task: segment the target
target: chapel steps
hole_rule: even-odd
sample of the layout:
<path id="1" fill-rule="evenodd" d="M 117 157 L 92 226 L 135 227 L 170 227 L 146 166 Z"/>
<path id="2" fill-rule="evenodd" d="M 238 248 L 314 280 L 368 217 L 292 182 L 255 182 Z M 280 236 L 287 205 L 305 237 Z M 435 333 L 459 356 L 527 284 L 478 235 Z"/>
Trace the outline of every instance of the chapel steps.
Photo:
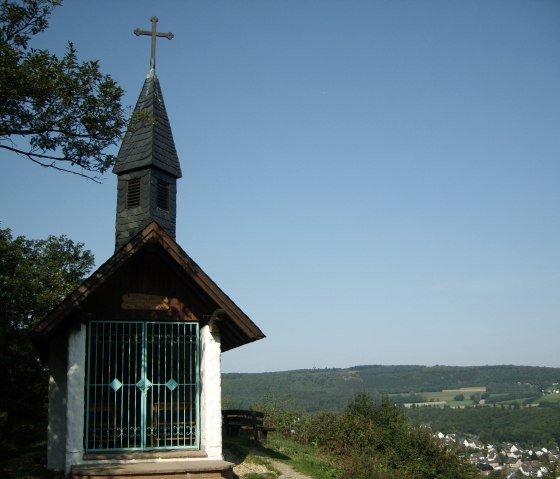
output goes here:
<path id="1" fill-rule="evenodd" d="M 130 463 L 86 464 L 72 466 L 71 479 L 221 479 L 233 479 L 233 463 L 219 460 L 181 460 L 163 461 L 159 460 Z"/>

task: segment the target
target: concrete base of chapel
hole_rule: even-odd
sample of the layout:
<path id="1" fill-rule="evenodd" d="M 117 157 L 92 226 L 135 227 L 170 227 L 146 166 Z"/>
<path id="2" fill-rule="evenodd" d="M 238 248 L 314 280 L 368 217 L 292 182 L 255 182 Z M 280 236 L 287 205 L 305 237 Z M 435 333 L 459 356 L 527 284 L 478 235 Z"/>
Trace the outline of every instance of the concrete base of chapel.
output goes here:
<path id="1" fill-rule="evenodd" d="M 216 460 L 178 460 L 176 461 L 150 461 L 133 463 L 109 464 L 73 465 L 71 473 L 71 479 L 220 479 L 233 479 L 233 470 L 234 464 L 226 461 Z"/>

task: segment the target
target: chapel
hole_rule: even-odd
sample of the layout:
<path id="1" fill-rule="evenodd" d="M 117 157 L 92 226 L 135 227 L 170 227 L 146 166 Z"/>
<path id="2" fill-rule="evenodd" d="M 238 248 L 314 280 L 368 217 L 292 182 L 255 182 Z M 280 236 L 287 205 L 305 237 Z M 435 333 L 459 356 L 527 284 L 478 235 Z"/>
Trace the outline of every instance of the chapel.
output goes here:
<path id="1" fill-rule="evenodd" d="M 115 239 L 115 253 L 35 327 L 32 338 L 41 358 L 49 366 L 48 469 L 62 471 L 74 478 L 114 478 L 153 477 L 232 478 L 233 464 L 223 460 L 221 412 L 221 353 L 265 337 L 260 329 L 176 242 L 177 184 L 182 172 L 155 67 L 155 44 L 157 36 L 173 37 L 156 31 L 157 18 L 152 17 L 152 31 L 135 30 L 136 35 L 150 35 L 152 40 L 151 62 L 127 132 L 122 142 L 113 171 L 118 176 Z"/>

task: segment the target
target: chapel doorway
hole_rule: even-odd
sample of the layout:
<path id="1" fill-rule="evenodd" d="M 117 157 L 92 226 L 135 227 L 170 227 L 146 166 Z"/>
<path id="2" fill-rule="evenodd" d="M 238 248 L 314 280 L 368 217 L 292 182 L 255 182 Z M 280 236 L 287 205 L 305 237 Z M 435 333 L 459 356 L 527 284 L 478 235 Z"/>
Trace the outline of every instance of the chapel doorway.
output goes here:
<path id="1" fill-rule="evenodd" d="M 88 356 L 87 363 L 85 444 L 87 452 L 100 451 L 166 449 L 188 448 L 198 450 L 200 441 L 199 414 L 199 331 L 197 322 L 116 322 L 90 321 L 88 332 Z"/>

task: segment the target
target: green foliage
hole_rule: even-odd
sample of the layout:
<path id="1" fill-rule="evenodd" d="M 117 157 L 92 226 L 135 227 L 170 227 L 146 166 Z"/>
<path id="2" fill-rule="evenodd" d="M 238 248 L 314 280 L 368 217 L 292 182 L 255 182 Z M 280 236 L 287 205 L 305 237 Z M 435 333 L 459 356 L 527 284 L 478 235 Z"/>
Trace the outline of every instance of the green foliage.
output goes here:
<path id="1" fill-rule="evenodd" d="M 291 408 L 291 401 L 278 399 L 268 393 L 260 402 L 255 405 L 254 409 L 265 413 L 264 422 L 265 426 L 274 428 L 275 431 L 286 437 L 290 437 L 302 443 L 309 443 L 311 424 L 311 416 L 301 411 L 297 411 Z"/>
<path id="2" fill-rule="evenodd" d="M 543 474 L 542 479 L 556 479 L 559 477 L 560 473 L 560 466 L 558 462 L 555 463 L 547 465 L 547 472 Z"/>
<path id="3" fill-rule="evenodd" d="M 378 406 L 365 394 L 358 394 L 342 414 L 338 416 L 335 427 L 330 426 L 328 434 L 318 434 L 317 439 L 332 453 L 342 458 L 343 478 L 361 479 L 378 478 L 423 478 L 456 479 L 477 477 L 477 473 L 458 453 L 453 446 L 446 445 L 434 436 L 431 430 L 427 428 L 414 427 L 386 397 Z M 319 431 L 326 431 L 323 423 Z"/>
<path id="4" fill-rule="evenodd" d="M 407 410 L 406 414 L 415 424 L 429 424 L 433 429 L 447 433 L 476 434 L 484 443 L 492 443 L 514 441 L 525 447 L 543 447 L 554 448 L 560 444 L 560 409 L 544 408 L 511 408 L 503 409 L 496 407 L 490 407 L 478 408 L 452 409 L 420 408 Z"/>
<path id="5" fill-rule="evenodd" d="M 100 72 L 98 61 L 78 62 L 75 47 L 69 42 L 65 53 L 61 59 L 45 50 L 28 47 L 32 37 L 44 31 L 48 26 L 48 19 L 54 8 L 60 4 L 60 0 L 23 0 L 19 2 L 4 0 L 0 3 L 0 146 L 43 166 L 73 173 L 96 180 L 114 163 L 115 157 L 104 152 L 107 147 L 117 144 L 126 124 L 126 116 L 121 104 L 122 90 L 111 77 Z"/>
<path id="6" fill-rule="evenodd" d="M 30 341 L 29 333 L 32 327 L 78 285 L 85 274 L 93 267 L 93 257 L 89 251 L 83 249 L 83 244 L 73 242 L 64 236 L 57 237 L 51 236 L 44 240 L 30 240 L 21 236 L 13 238 L 9 229 L 0 229 L 0 383 L 3 391 L 0 397 L 0 427 L 3 433 L 0 439 L 0 449 L 25 446 L 44 437 L 46 414 L 47 378 L 45 368 L 39 361 Z"/>
<path id="7" fill-rule="evenodd" d="M 429 424 L 435 429 L 442 432 L 480 435 L 485 442 L 515 441 L 527 446 L 553 446 L 559 443 L 558 428 L 560 408 L 560 395 L 554 394 L 536 396 L 536 391 L 553 390 L 553 384 L 560 382 L 560 368 L 513 366 L 454 367 L 442 366 L 428 367 L 420 366 L 361 366 L 347 369 L 302 370 L 254 374 L 224 374 L 223 379 L 223 391 L 226 398 L 235 398 L 230 407 L 247 408 L 256 404 L 265 404 L 274 398 L 276 411 L 270 410 L 271 417 L 288 410 L 300 412 L 277 422 L 285 424 L 277 430 L 288 431 L 303 440 L 310 435 L 310 425 L 304 413 L 317 413 L 326 420 L 332 416 L 325 412 L 343 411 L 346 405 L 357 393 L 366 392 L 376 401 L 386 392 L 394 403 L 412 402 L 407 399 L 451 401 L 457 394 L 463 394 L 463 401 L 447 403 L 457 406 L 468 406 L 464 410 L 444 408 L 416 408 L 406 411 L 410 418 L 417 424 Z M 473 407 L 480 400 L 497 407 Z M 541 406 L 538 410 L 524 406 L 537 403 Z"/>
<path id="8" fill-rule="evenodd" d="M 425 397 L 421 395 L 413 393 L 407 394 L 399 394 L 390 396 L 393 403 L 398 404 L 423 402 L 427 400 Z"/>
<path id="9" fill-rule="evenodd" d="M 539 406 L 542 407 L 553 408 L 560 409 L 560 395 L 558 394 L 552 394 L 541 397 L 539 401 Z"/>
<path id="10" fill-rule="evenodd" d="M 429 428 L 414 427 L 386 397 L 379 406 L 367 394 L 358 394 L 342 414 L 326 413 L 317 415 L 314 420 L 310 439 L 327 453 L 338 458 L 341 470 L 340 479 L 386 479 L 391 478 L 410 479 L 414 478 L 463 479 L 478 477 L 478 472 L 462 458 L 454 446 L 445 444 L 435 437 Z"/>
<path id="11" fill-rule="evenodd" d="M 469 398 L 474 404 L 478 404 L 479 402 L 482 398 L 482 394 L 480 393 L 474 393 L 469 396 Z"/>
<path id="12" fill-rule="evenodd" d="M 287 435 L 293 434 L 294 429 L 302 419 L 302 413 L 291 410 L 290 405 L 290 401 L 278 399 L 269 394 L 267 394 L 261 401 L 254 405 L 253 409 L 264 412 L 265 414 L 264 420 L 265 426 L 274 428 L 274 429 L 282 434 Z"/>
<path id="13" fill-rule="evenodd" d="M 459 389 L 474 386 L 488 386 L 493 393 L 515 394 L 515 398 L 530 398 L 539 390 L 546 386 L 560 381 L 560 368 L 512 366 L 453 367 L 445 366 L 360 366 L 347 369 L 315 369 L 253 374 L 224 374 L 223 379 L 223 390 L 225 398 L 235 398 L 230 407 L 248 408 L 269 394 L 280 400 L 290 401 L 294 408 L 306 412 L 331 411 L 341 411 L 356 394 L 366 391 L 376 402 L 384 395 L 402 394 L 403 401 L 398 398 L 394 402 L 412 402 L 404 400 L 407 396 L 420 397 L 425 392 Z M 480 399 L 489 399 L 489 393 L 481 393 Z"/>
<path id="14" fill-rule="evenodd" d="M 236 398 L 231 403 L 231 407 L 247 408 L 260 401 L 266 396 L 271 395 L 279 400 L 290 402 L 293 407 L 302 411 L 309 412 L 331 410 L 341 410 L 355 394 L 364 390 L 364 384 L 357 373 L 347 370 L 327 369 L 329 370 L 304 370 L 255 374 L 224 374 L 223 379 L 223 393 L 225 398 Z"/>
<path id="15" fill-rule="evenodd" d="M 277 433 L 273 433 L 270 437 L 268 448 L 274 451 L 274 458 L 289 465 L 298 471 L 311 477 L 319 479 L 337 479 L 339 476 L 337 468 L 324 456 L 318 448 L 313 445 L 289 438 Z"/>

